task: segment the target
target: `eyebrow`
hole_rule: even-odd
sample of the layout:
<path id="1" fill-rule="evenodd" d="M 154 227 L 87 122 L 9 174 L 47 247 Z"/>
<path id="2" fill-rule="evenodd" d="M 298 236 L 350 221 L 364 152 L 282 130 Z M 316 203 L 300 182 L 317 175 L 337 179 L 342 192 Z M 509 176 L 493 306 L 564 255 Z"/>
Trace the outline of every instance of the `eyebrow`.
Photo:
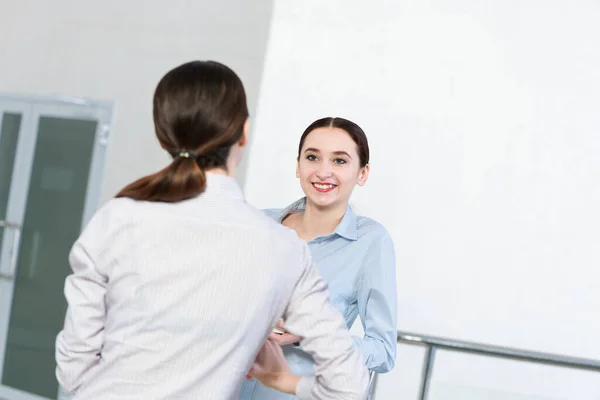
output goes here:
<path id="1" fill-rule="evenodd" d="M 343 151 L 334 151 L 333 154 L 336 155 L 344 155 L 351 159 L 353 158 L 347 152 Z M 304 153 L 308 152 L 312 152 L 319 153 L 321 152 L 317 149 L 315 148 L 307 148 Z"/>

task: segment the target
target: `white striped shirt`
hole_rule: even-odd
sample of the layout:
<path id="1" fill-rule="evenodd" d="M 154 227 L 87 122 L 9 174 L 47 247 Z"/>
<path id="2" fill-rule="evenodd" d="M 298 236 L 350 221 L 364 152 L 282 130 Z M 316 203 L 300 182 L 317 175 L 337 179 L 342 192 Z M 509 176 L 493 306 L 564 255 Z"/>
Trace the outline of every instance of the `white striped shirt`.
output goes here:
<path id="1" fill-rule="evenodd" d="M 288 331 L 304 338 L 301 345 L 315 360 L 315 376 L 302 378 L 296 389 L 298 399 L 363 399 L 368 385 L 368 376 L 360 353 L 354 346 L 341 315 L 329 302 L 326 285 L 313 265 L 307 247 L 294 233 L 245 203 L 241 190 L 233 178 L 207 173 L 208 185 L 205 193 L 193 199 L 177 203 L 140 202 L 129 199 L 113 199 L 97 212 L 73 247 L 69 259 L 74 273 L 66 279 L 65 294 L 69 305 L 64 328 L 58 336 L 56 345 L 57 377 L 63 389 L 78 399 L 197 399 L 224 400 L 235 399 L 258 350 L 279 318 L 284 317 Z"/>

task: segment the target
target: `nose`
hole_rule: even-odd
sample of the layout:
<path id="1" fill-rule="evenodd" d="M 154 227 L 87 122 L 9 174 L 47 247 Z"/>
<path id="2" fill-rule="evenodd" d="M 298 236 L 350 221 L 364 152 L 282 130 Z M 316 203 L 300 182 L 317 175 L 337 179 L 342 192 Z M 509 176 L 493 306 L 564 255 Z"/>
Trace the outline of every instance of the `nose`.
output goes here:
<path id="1" fill-rule="evenodd" d="M 316 173 L 317 177 L 321 180 L 324 181 L 331 177 L 332 176 L 332 172 L 331 167 L 328 163 L 321 163 Z"/>

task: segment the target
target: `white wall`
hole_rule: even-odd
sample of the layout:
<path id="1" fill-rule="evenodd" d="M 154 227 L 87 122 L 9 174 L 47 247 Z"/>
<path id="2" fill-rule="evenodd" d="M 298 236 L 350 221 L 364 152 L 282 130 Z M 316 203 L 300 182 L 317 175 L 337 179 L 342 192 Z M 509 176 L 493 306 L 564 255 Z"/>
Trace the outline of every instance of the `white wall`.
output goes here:
<path id="1" fill-rule="evenodd" d="M 376 0 L 276 1 L 246 185 L 248 201 L 262 207 L 284 206 L 302 194 L 293 174 L 297 142 L 303 129 L 316 118 L 335 114 L 355 120 L 367 131 L 372 147 L 372 174 L 369 184 L 355 194 L 354 201 L 359 211 L 383 222 L 394 236 L 398 257 L 399 322 L 402 330 L 550 352 L 600 359 L 600 288 L 600 112 L 600 4 L 596 1 L 518 1 L 434 0 L 417 2 Z M 434 373 L 433 399 L 599 399 L 600 375 L 441 352 Z M 422 351 L 402 346 L 395 372 L 382 378 L 378 399 L 415 398 Z"/>
<path id="2" fill-rule="evenodd" d="M 272 6 L 272 1 L 249 2 L 241 0 L 199 1 L 176 0 L 170 1 L 128 1 L 24 0 L 20 1 L 4 1 L 0 6 L 0 92 L 16 93 L 55 94 L 114 101 L 116 105 L 116 119 L 110 143 L 102 199 L 107 200 L 130 181 L 163 167 L 168 159 L 160 149 L 154 136 L 151 109 L 153 91 L 162 75 L 178 64 L 196 59 L 213 59 L 226 63 L 240 75 L 245 84 L 252 114 L 254 110 L 262 71 Z"/>

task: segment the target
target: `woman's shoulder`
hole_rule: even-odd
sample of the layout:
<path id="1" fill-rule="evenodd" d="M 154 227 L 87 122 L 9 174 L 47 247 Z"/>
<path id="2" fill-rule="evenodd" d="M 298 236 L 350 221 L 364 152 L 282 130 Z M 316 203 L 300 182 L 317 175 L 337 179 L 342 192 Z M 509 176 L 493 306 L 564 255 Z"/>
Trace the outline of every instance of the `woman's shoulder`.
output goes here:
<path id="1" fill-rule="evenodd" d="M 363 216 L 357 216 L 357 222 L 358 238 L 369 239 L 374 241 L 386 238 L 392 239 L 388 231 L 383 224 L 369 217 Z"/>
<path id="2" fill-rule="evenodd" d="M 137 208 L 138 201 L 128 198 L 122 197 L 124 198 L 114 198 L 110 199 L 100 206 L 97 210 L 92 220 L 99 221 L 111 219 L 120 219 L 131 214 L 131 212 Z"/>
<path id="3" fill-rule="evenodd" d="M 270 208 L 268 209 L 262 209 L 261 211 L 268 217 L 276 221 L 276 222 L 280 222 L 284 209 L 282 208 Z"/>
<path id="4" fill-rule="evenodd" d="M 116 214 L 127 214 L 132 207 L 134 207 L 135 201 L 131 199 L 127 198 L 111 198 L 99 206 L 92 217 L 90 223 L 96 222 L 110 218 Z"/>
<path id="5" fill-rule="evenodd" d="M 98 247 L 114 230 L 116 226 L 123 224 L 130 214 L 135 202 L 136 201 L 126 198 L 114 198 L 108 200 L 100 206 L 86 224 L 77 241 L 82 243 L 87 247 Z"/>

